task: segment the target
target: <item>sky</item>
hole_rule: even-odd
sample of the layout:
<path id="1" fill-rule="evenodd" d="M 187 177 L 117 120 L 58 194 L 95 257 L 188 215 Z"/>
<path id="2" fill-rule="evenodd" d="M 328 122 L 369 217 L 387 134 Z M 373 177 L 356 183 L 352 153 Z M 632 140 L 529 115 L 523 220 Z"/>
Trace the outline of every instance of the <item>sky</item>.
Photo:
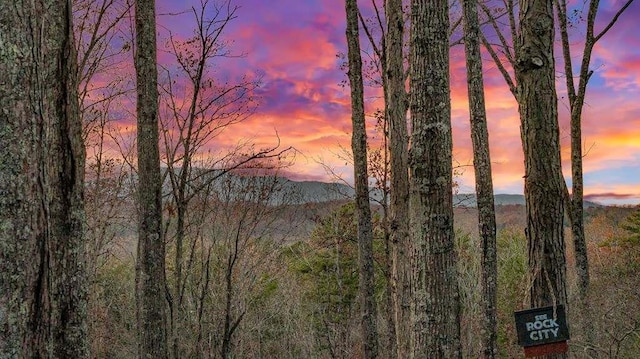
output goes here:
<path id="1" fill-rule="evenodd" d="M 340 0 L 233 0 L 239 9 L 223 35 L 232 53 L 243 55 L 230 58 L 218 58 L 212 65 L 211 75 L 219 81 L 233 81 L 245 76 L 262 76 L 261 86 L 256 90 L 258 106 L 252 116 L 215 138 L 212 145 L 218 147 L 232 146 L 239 141 L 250 140 L 261 146 L 274 145 L 279 140 L 282 147 L 293 146 L 297 152 L 295 163 L 283 172 L 293 180 L 334 180 L 327 167 L 348 181 L 353 177 L 352 169 L 341 154 L 342 149 L 349 148 L 351 123 L 349 89 L 341 85 L 347 79 L 337 54 L 346 52 L 344 2 Z M 635 1 L 612 29 L 596 46 L 590 66 L 594 71 L 588 90 L 583 118 L 584 169 L 585 199 L 610 204 L 640 204 L 640 37 L 640 26 L 637 21 L 640 10 L 640 2 Z M 495 66 L 485 53 L 484 71 L 493 177 L 495 193 L 523 193 L 524 167 L 516 103 Z M 462 193 L 474 192 L 474 184 L 463 45 L 451 48 L 451 85 L 453 137 L 455 165 L 460 167 L 455 178 Z M 177 38 L 190 36 L 194 24 L 192 12 L 179 13 L 188 8 L 189 1 L 157 0 L 160 39 L 170 30 Z M 562 147 L 563 171 L 570 187 L 568 104 L 564 97 L 566 92 L 562 73 L 557 76 Z M 623 1 L 602 1 L 596 28 L 598 33 L 611 18 Z M 581 56 L 583 29 L 579 25 L 571 30 L 574 61 L 576 72 Z M 365 96 L 368 114 L 382 106 L 379 89 L 368 89 Z M 374 143 L 380 139 L 373 129 L 374 119 L 369 119 L 369 133 Z M 364 14 L 371 14 L 371 1 L 360 1 Z M 160 62 L 172 60 L 162 50 L 159 56 Z M 579 8 L 582 2 L 570 1 L 571 8 Z M 362 46 L 365 51 L 372 51 L 363 37 Z M 556 60 L 561 62 L 561 51 L 556 51 Z"/>

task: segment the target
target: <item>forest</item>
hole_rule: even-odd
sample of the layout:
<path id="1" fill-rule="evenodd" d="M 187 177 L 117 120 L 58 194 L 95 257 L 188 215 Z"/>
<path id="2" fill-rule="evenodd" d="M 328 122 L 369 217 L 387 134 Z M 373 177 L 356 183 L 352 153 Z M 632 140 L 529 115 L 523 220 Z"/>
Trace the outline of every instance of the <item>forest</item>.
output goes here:
<path id="1" fill-rule="evenodd" d="M 640 358 L 640 204 L 610 205 L 590 201 L 585 160 L 594 155 L 584 137 L 585 117 L 592 109 L 588 94 L 595 81 L 594 52 L 637 7 L 633 0 L 607 3 L 606 12 L 599 0 L 331 0 L 321 4 L 339 9 L 342 51 L 328 54 L 341 80 L 350 146 L 334 143 L 328 151 L 349 169 L 348 176 L 323 159 L 316 160 L 328 182 L 296 175 L 305 152 L 279 134 L 298 123 L 282 121 L 275 130 L 260 126 L 261 137 L 241 136 L 262 107 L 276 108 L 278 99 L 264 89 L 272 79 L 260 69 L 243 68 L 239 76 L 230 76 L 223 65 L 256 55 L 238 49 L 234 42 L 244 36 L 237 19 L 251 12 L 251 0 L 203 0 L 183 2 L 144 0 L 18 0 L 0 2 L 0 245 L 0 358 L 159 358 L 361 358 L 365 359 L 516 358 Z M 490 67 L 516 107 L 520 134 L 513 139 L 522 150 L 522 195 L 496 195 L 495 160 L 486 76 Z M 471 164 L 459 164 L 453 135 L 457 96 L 452 96 L 452 48 L 464 54 L 466 124 L 470 130 Z M 531 344 L 525 341 L 513 313 L 547 307 L 553 317 L 540 316 L 526 326 Z M 473 195 L 461 191 L 462 171 L 473 171 Z M 541 341 L 565 329 L 568 337 Z M 561 128 L 561 112 L 567 113 L 567 129 Z"/>

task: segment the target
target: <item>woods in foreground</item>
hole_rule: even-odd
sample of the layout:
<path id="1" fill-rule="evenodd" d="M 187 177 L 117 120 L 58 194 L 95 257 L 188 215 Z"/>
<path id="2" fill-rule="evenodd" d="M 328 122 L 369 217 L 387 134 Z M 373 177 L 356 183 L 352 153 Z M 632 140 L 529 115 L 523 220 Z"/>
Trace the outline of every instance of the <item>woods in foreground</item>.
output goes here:
<path id="1" fill-rule="evenodd" d="M 25 358 L 136 357 L 140 358 L 283 357 L 444 358 L 518 356 L 510 316 L 515 309 L 564 305 L 573 319 L 571 352 L 583 357 L 625 357 L 639 354 L 640 315 L 637 308 L 638 212 L 619 214 L 620 209 L 597 208 L 583 213 L 581 119 L 592 48 L 616 22 L 632 1 L 622 4 L 600 34 L 593 31 L 599 1 L 588 2 L 586 36 L 577 88 L 573 79 L 565 0 L 533 0 L 493 2 L 463 1 L 459 20 L 456 5 L 444 0 L 412 0 L 407 10 L 401 1 L 373 2 L 373 20 L 364 18 L 356 0 L 345 0 L 347 74 L 351 100 L 355 205 L 301 204 L 294 186 L 278 175 L 294 158 L 295 150 L 281 146 L 276 133 L 273 146 L 261 147 L 242 141 L 227 153 L 212 153 L 206 148 L 255 112 L 260 75 L 248 75 L 234 82 L 216 79 L 215 58 L 234 58 L 223 33 L 239 8 L 230 1 L 202 1 L 191 9 L 194 35 L 186 40 L 171 33 L 163 39 L 173 64 L 159 66 L 155 0 L 83 2 L 43 0 L 0 5 L 0 69 L 2 73 L 0 134 L 0 357 Z M 517 227 L 496 221 L 482 75 L 481 42 L 500 71 L 518 106 L 524 159 L 524 212 Z M 465 42 L 477 199 L 476 228 L 464 230 L 454 218 L 454 179 L 451 113 L 450 46 Z M 572 192 L 562 176 L 554 41 L 559 28 L 571 110 Z M 365 84 L 380 86 L 385 106 L 377 111 L 384 144 L 375 149 L 367 137 Z M 115 114 L 128 111 L 121 98 L 135 96 L 136 135 L 128 139 L 113 125 Z M 135 85 L 120 74 L 104 87 L 91 86 L 100 76 L 117 74 L 127 55 L 134 55 Z M 371 180 L 383 196 L 377 205 L 371 206 Z M 374 52 L 363 61 L 361 40 L 368 40 Z M 486 27 L 499 44 L 488 42 Z"/>

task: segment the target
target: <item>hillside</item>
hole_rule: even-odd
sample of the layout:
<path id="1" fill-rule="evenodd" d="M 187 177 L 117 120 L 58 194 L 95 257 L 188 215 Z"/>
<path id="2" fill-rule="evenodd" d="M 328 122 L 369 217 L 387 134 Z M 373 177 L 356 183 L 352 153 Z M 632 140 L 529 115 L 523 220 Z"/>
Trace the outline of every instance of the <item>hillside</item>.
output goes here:
<path id="1" fill-rule="evenodd" d="M 293 181 L 282 177 L 283 191 L 297 194 L 295 203 L 299 204 L 304 203 L 309 203 L 326 202 L 340 200 L 352 199 L 354 195 L 354 189 L 346 184 L 340 183 L 329 183 L 317 181 Z M 496 205 L 525 205 L 525 199 L 523 195 L 519 194 L 496 194 L 494 198 Z M 477 203 L 476 195 L 471 193 L 454 194 L 453 201 L 454 205 L 458 207 L 476 207 Z M 370 191 L 371 200 L 375 202 L 380 202 L 383 197 L 381 190 L 373 188 Z M 600 207 L 603 205 L 594 202 L 584 201 L 585 208 Z"/>

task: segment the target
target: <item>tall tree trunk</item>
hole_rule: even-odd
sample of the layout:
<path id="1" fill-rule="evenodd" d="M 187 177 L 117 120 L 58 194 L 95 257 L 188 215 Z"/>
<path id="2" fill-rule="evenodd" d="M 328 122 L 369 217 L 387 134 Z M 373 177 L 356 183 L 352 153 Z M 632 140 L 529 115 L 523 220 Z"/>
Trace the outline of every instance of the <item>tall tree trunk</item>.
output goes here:
<path id="1" fill-rule="evenodd" d="M 63 0 L 51 1 L 7 2 L 0 5 L 0 71 L 3 75 L 0 97 L 3 107 L 0 117 L 0 242 L 0 357 L 21 358 L 88 358 L 86 287 L 84 229 L 84 207 L 83 190 L 85 158 L 77 96 L 76 57 L 73 41 L 71 2 Z"/>
<path id="2" fill-rule="evenodd" d="M 585 95 L 581 95 L 580 105 L 572 103 L 571 110 L 570 126 L 571 130 L 571 158 L 572 180 L 572 189 L 571 198 L 568 204 L 569 219 L 571 222 L 571 230 L 574 247 L 575 265 L 578 282 L 578 314 L 584 335 L 584 340 L 587 344 L 587 351 L 589 356 L 597 356 L 594 347 L 595 336 L 589 298 L 590 277 L 589 270 L 588 252 L 584 228 L 583 180 L 581 119 L 582 105 Z"/>
<path id="3" fill-rule="evenodd" d="M 87 287 L 84 230 L 85 219 L 84 204 L 85 149 L 82 137 L 82 126 L 78 102 L 77 59 L 73 38 L 72 11 L 71 1 L 57 0 L 53 11 L 60 11 L 55 15 L 57 28 L 56 37 L 60 40 L 56 64 L 58 76 L 52 81 L 60 81 L 55 93 L 55 102 L 51 102 L 56 112 L 52 118 L 50 125 L 54 133 L 51 134 L 47 159 L 51 190 L 50 209 L 51 217 L 49 227 L 53 251 L 52 277 L 54 302 L 53 313 L 54 357 L 63 358 L 79 358 L 88 357 L 87 323 Z"/>
<path id="4" fill-rule="evenodd" d="M 463 0 L 464 23 L 464 35 L 471 131 L 474 159 L 475 181 L 479 226 L 479 235 L 481 243 L 481 270 L 483 321 L 481 332 L 483 358 L 496 358 L 498 354 L 497 345 L 497 266 L 496 225 L 489 143 L 489 138 L 487 126 L 480 46 L 480 35 L 477 0 Z"/>
<path id="5" fill-rule="evenodd" d="M 411 5 L 410 106 L 412 122 L 412 130 L 409 166 L 410 170 L 410 233 L 413 246 L 411 253 L 411 287 L 412 301 L 411 306 L 412 324 L 411 341 L 411 358 L 461 358 L 460 323 L 460 303 L 454 242 L 452 195 L 452 153 L 451 108 L 449 74 L 449 33 L 448 2 L 444 0 L 412 0 Z"/>
<path id="6" fill-rule="evenodd" d="M 233 274 L 236 257 L 234 254 L 229 254 L 227 261 L 227 265 L 225 277 L 225 307 L 224 318 L 223 337 L 221 349 L 221 359 L 230 359 L 231 357 L 232 330 L 233 312 Z"/>
<path id="7" fill-rule="evenodd" d="M 385 95 L 386 115 L 389 123 L 390 151 L 390 164 L 391 168 L 390 179 L 390 228 L 392 247 L 392 280 L 391 284 L 393 293 L 395 317 L 397 354 L 397 358 L 407 358 L 409 354 L 410 310 L 410 266 L 408 253 L 410 246 L 408 230 L 409 222 L 409 210 L 408 145 L 406 118 L 406 101 L 403 60 L 403 43 L 404 21 L 401 0 L 387 0 L 386 5 L 387 32 L 385 42 L 386 67 L 384 71 L 386 87 Z"/>
<path id="8" fill-rule="evenodd" d="M 619 10 L 602 32 L 596 35 L 594 29 L 600 0 L 590 0 L 586 23 L 585 41 L 580 68 L 578 85 L 576 90 L 572 62 L 571 45 L 569 41 L 567 5 L 566 0 L 555 0 L 562 43 L 566 84 L 571 113 L 570 121 L 571 137 L 572 192 L 569 202 L 569 217 L 571 225 L 578 282 L 578 311 L 584 336 L 584 340 L 587 344 L 587 351 L 585 355 L 592 356 L 596 355 L 593 347 L 595 336 L 593 324 L 591 320 L 591 312 L 589 300 L 589 292 L 590 280 L 587 247 L 584 228 L 583 191 L 583 180 L 582 125 L 581 121 L 587 86 L 593 72 L 589 68 L 593 49 L 598 40 L 602 38 L 616 22 L 620 14 L 626 10 L 633 0 L 628 0 Z"/>
<path id="9" fill-rule="evenodd" d="M 161 228 L 162 217 L 161 206 L 161 182 L 158 141 L 158 104 L 156 48 L 155 0 L 135 0 L 136 44 L 135 64 L 137 79 L 137 143 L 139 181 L 138 186 L 139 209 L 138 248 L 136 270 L 136 283 L 138 314 L 138 358 L 167 358 L 165 279 L 165 246 Z"/>
<path id="10" fill-rule="evenodd" d="M 346 34 L 348 46 L 348 60 L 349 68 L 348 75 L 350 83 L 352 108 L 352 148 L 354 160 L 354 177 L 356 196 L 356 205 L 358 236 L 359 293 L 361 316 L 361 326 L 363 345 L 363 358 L 377 358 L 378 348 L 377 342 L 376 311 L 373 259 L 373 237 L 369 199 L 367 161 L 367 141 L 364 110 L 362 62 L 360 53 L 357 0 L 345 0 L 347 24 Z"/>
<path id="11" fill-rule="evenodd" d="M 387 284 L 385 290 L 385 317 L 387 328 L 387 332 L 385 340 L 387 348 L 385 352 L 388 359 L 397 359 L 397 345 L 396 324 L 395 313 L 396 313 L 394 296 L 393 259 L 392 253 L 393 251 L 393 245 L 391 241 L 391 234 L 389 229 L 388 216 L 388 209 L 384 209 L 385 215 L 384 223 L 385 259 L 385 279 Z M 383 200 L 387 204 L 388 201 L 386 193 Z"/>
<path id="12" fill-rule="evenodd" d="M 563 18 L 559 20 L 565 69 L 565 75 L 571 114 L 570 119 L 571 147 L 572 193 L 567 204 L 574 248 L 575 264 L 578 281 L 578 317 L 584 333 L 584 339 L 587 344 L 587 355 L 593 356 L 597 354 L 592 350 L 594 335 L 589 302 L 589 267 L 586 240 L 584 230 L 583 183 L 582 139 L 581 122 L 582 110 L 586 93 L 586 85 L 591 75 L 588 70 L 592 51 L 595 44 L 593 28 L 599 1 L 591 1 L 587 21 L 587 33 L 580 74 L 578 92 L 577 94 L 575 89 L 570 50 L 570 45 L 567 28 L 566 2 L 562 1 L 562 11 L 558 4 L 559 14 L 564 14 Z"/>
<path id="13" fill-rule="evenodd" d="M 557 101 L 554 78 L 555 68 L 553 53 L 554 28 L 553 7 L 553 0 L 525 0 L 520 2 L 520 32 L 516 47 L 516 67 L 517 90 L 521 123 L 521 132 L 525 161 L 525 192 L 527 219 L 526 235 L 528 240 L 531 306 L 536 307 L 562 304 L 567 305 L 565 248 L 563 228 L 564 212 L 563 202 L 565 185 L 561 170 Z M 558 355 L 553 357 L 566 357 L 566 355 Z"/>
<path id="14" fill-rule="evenodd" d="M 174 267 L 175 265 L 173 296 L 170 304 L 171 308 L 170 329 L 171 342 L 170 342 L 172 354 L 174 359 L 178 359 L 182 357 L 180 345 L 180 338 L 179 333 L 182 328 L 182 323 L 185 316 L 183 301 L 183 290 L 185 279 L 182 271 L 183 265 L 183 246 L 186 234 L 185 226 L 186 226 L 185 220 L 187 215 L 188 203 L 185 199 L 185 189 L 187 182 L 186 176 L 187 170 L 184 163 L 181 170 L 178 188 L 172 189 L 177 192 L 174 195 L 176 210 L 176 223 L 175 248 Z M 184 158 L 189 157 L 185 153 Z M 172 168 L 167 170 L 174 170 Z"/>

